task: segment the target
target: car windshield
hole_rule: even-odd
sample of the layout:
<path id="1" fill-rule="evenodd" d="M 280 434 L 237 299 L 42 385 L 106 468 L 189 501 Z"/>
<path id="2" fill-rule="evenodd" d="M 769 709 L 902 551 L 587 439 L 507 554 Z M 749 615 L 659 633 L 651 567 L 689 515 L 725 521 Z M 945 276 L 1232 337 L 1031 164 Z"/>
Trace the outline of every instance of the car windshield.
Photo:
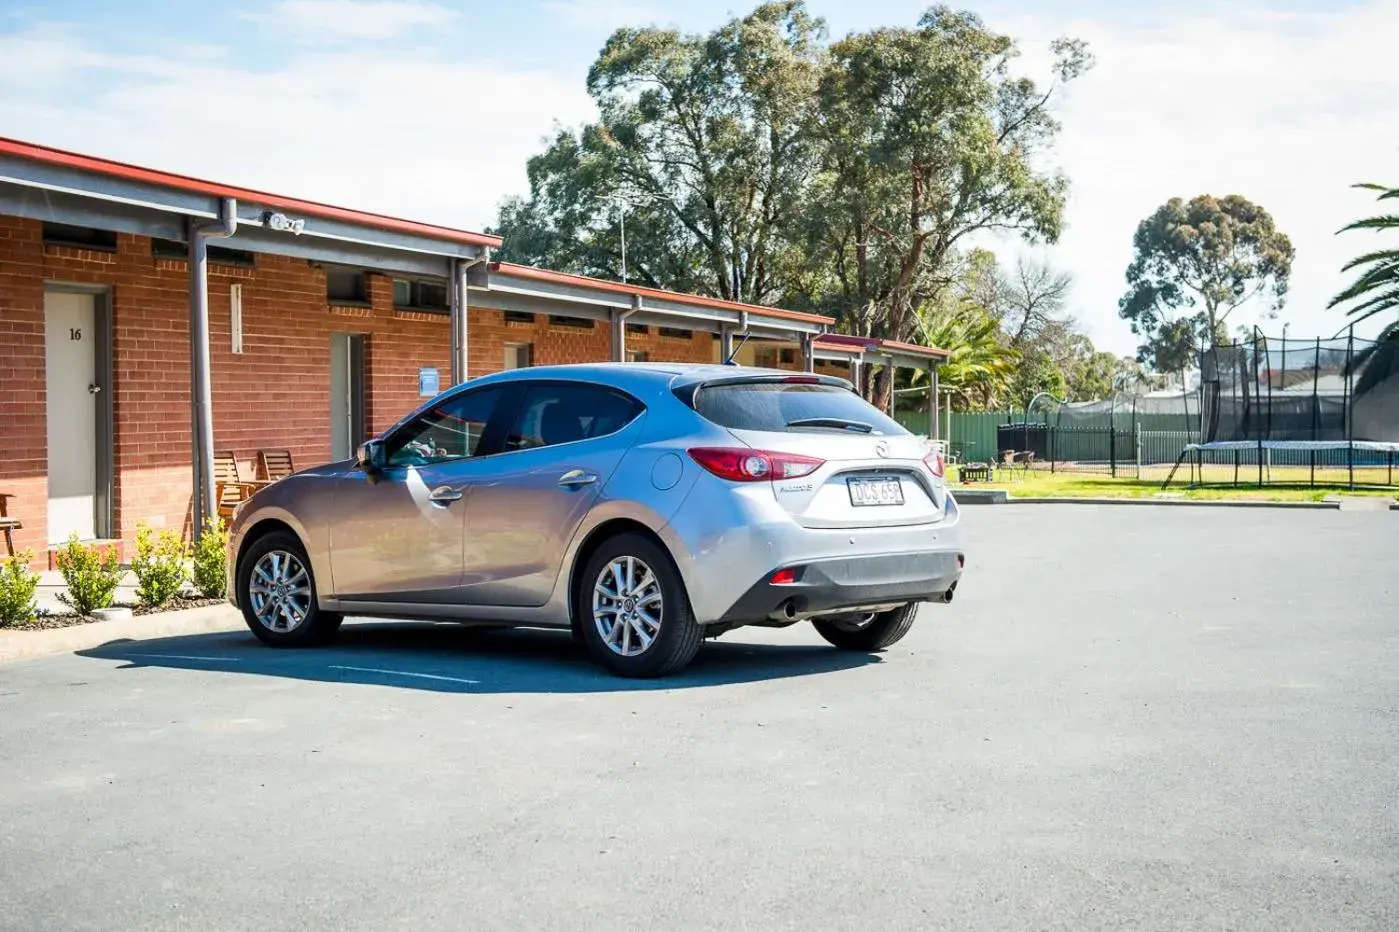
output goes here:
<path id="1" fill-rule="evenodd" d="M 833 432 L 890 435 L 903 435 L 909 433 L 903 427 L 849 390 L 836 385 L 812 383 L 769 381 L 755 381 L 710 385 L 700 388 L 695 400 L 696 411 L 711 422 L 730 429 L 775 432 Z"/>

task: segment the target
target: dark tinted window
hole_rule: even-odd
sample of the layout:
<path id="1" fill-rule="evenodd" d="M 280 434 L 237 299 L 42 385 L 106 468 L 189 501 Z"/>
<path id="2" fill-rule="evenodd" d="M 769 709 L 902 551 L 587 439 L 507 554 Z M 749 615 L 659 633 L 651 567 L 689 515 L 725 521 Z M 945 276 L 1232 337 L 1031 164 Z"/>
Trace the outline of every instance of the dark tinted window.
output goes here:
<path id="1" fill-rule="evenodd" d="M 444 311 L 448 309 L 448 289 L 446 283 L 413 280 L 395 279 L 393 283 L 394 306 L 401 308 L 415 310 Z"/>
<path id="2" fill-rule="evenodd" d="M 118 247 L 116 233 L 112 231 L 45 221 L 42 226 L 43 242 L 59 245 L 65 245 L 97 250 L 114 250 Z"/>
<path id="3" fill-rule="evenodd" d="M 595 325 L 595 321 L 589 319 L 550 314 L 548 318 L 549 326 L 582 329 L 592 329 Z"/>
<path id="4" fill-rule="evenodd" d="M 405 426 L 390 439 L 386 449 L 387 461 L 392 466 L 427 465 L 476 456 L 490 420 L 506 395 L 504 387 L 492 387 L 453 396 L 435 405 Z"/>
<path id="5" fill-rule="evenodd" d="M 904 428 L 849 390 L 834 385 L 778 382 L 753 382 L 707 386 L 700 389 L 695 398 L 696 411 L 708 420 L 726 428 L 775 432 L 844 430 L 838 422 L 869 425 L 874 434 L 899 435 L 908 433 Z M 792 422 L 824 420 L 832 423 L 792 427 Z"/>
<path id="6" fill-rule="evenodd" d="M 340 269 L 327 269 L 326 274 L 327 300 L 332 304 L 338 302 L 361 303 L 367 302 L 368 298 L 367 282 L 365 273 L 361 271 Z"/>
<path id="7" fill-rule="evenodd" d="M 207 244 L 206 249 L 206 259 L 213 264 L 253 267 L 255 263 L 254 255 L 249 251 Z M 182 242 L 157 238 L 153 238 L 151 242 L 152 253 L 154 257 L 181 260 L 186 260 L 188 256 L 188 246 Z"/>
<path id="8" fill-rule="evenodd" d="M 531 387 L 526 392 L 504 444 L 507 450 L 528 449 L 602 437 L 620 430 L 639 414 L 641 409 L 639 402 L 619 392 L 604 387 L 573 384 L 550 384 Z"/>

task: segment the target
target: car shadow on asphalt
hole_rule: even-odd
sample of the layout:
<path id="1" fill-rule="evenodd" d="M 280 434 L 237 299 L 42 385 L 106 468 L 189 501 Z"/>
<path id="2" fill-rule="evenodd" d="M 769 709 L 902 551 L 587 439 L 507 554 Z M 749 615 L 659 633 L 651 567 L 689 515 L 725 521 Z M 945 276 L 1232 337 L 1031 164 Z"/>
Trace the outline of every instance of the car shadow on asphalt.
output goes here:
<path id="1" fill-rule="evenodd" d="M 120 669 L 164 668 L 282 678 L 339 684 L 360 684 L 453 693 L 599 693 L 719 686 L 834 673 L 881 662 L 876 655 L 842 651 L 824 645 L 706 641 L 692 664 L 678 674 L 655 680 L 633 680 L 613 676 L 592 662 L 584 647 L 564 631 L 482 629 L 453 624 L 399 623 L 346 623 L 333 643 L 319 647 L 277 650 L 263 645 L 245 630 L 144 640 L 121 639 L 77 653 L 83 657 L 126 662 Z M 785 633 L 775 629 L 774 640 Z"/>

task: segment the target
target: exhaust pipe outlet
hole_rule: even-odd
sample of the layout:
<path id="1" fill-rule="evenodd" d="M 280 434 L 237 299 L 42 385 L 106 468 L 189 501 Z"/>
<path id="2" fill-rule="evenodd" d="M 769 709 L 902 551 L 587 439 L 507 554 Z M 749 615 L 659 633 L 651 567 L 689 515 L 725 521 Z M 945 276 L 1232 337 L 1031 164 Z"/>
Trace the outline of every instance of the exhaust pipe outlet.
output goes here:
<path id="1" fill-rule="evenodd" d="M 780 607 L 773 611 L 767 616 L 769 620 L 780 622 L 789 622 L 797 620 L 797 610 L 794 601 L 789 599 L 783 603 Z"/>
<path id="2" fill-rule="evenodd" d="M 955 581 L 952 586 L 941 595 L 939 601 L 944 604 L 950 604 L 953 600 L 956 587 Z"/>

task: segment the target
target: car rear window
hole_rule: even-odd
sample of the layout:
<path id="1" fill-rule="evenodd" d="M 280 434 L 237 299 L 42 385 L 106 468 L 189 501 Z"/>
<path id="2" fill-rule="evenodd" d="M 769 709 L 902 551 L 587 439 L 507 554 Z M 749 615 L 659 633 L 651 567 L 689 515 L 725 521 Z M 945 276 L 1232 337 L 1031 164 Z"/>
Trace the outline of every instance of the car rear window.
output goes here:
<path id="1" fill-rule="evenodd" d="M 694 402 L 696 411 L 709 421 L 730 429 L 775 432 L 820 432 L 841 431 L 839 426 L 791 426 L 792 422 L 825 419 L 836 422 L 852 422 L 870 425 L 872 434 L 901 435 L 909 433 L 903 427 L 849 390 L 836 385 L 763 381 L 706 385 L 698 391 Z"/>

